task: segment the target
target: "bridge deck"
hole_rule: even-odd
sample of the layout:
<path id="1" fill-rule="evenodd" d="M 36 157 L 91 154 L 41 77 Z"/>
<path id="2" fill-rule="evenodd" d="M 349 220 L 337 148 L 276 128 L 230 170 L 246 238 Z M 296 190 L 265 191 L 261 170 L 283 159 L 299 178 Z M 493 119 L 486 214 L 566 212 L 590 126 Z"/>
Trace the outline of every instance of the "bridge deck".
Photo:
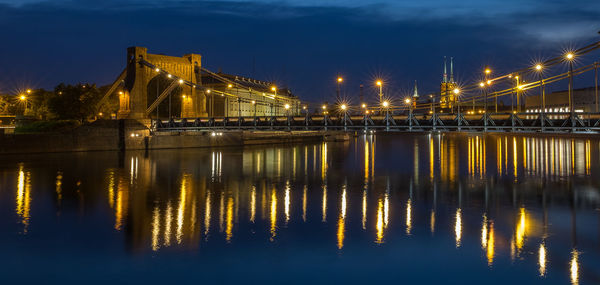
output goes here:
<path id="1" fill-rule="evenodd" d="M 223 130 L 271 130 L 275 131 L 288 130 L 323 130 L 364 131 L 378 130 L 389 131 L 447 131 L 520 132 L 577 132 L 600 133 L 600 113 L 574 113 L 572 117 L 570 113 L 521 113 L 517 114 L 507 113 L 499 113 L 471 115 L 461 114 L 429 114 L 401 115 L 388 113 L 374 116 L 364 115 L 341 115 L 337 116 L 319 115 L 264 117 L 231 117 L 209 118 L 193 118 L 173 119 L 168 121 L 154 120 L 152 126 L 152 131 L 200 131 Z"/>

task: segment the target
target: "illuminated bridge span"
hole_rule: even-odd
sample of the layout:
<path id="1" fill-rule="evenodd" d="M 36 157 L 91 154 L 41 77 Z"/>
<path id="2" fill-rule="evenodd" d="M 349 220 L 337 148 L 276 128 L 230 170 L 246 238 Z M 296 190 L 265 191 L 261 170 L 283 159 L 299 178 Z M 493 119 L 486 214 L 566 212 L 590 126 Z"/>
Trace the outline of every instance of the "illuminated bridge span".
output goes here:
<path id="1" fill-rule="evenodd" d="M 379 93 L 375 102 L 367 100 L 354 104 L 340 97 L 339 85 L 344 79 L 338 78 L 337 102 L 331 105 L 302 103 L 287 90 L 278 90 L 274 84 L 236 76 L 212 72 L 200 66 L 200 55 L 191 54 L 180 58 L 146 53 L 146 48 L 134 47 L 128 49 L 127 67 L 111 87 L 100 104 L 112 93 L 119 90 L 120 100 L 119 118 L 134 119 L 147 122 L 150 118 L 153 131 L 266 130 L 335 130 L 354 131 L 358 130 L 413 131 L 464 131 L 559 132 L 600 132 L 600 104 L 598 86 L 598 72 L 600 62 L 584 63 L 586 55 L 600 48 L 600 41 L 574 50 L 566 51 L 556 57 L 530 64 L 525 68 L 502 74 L 496 74 L 489 66 L 484 69 L 480 80 L 467 84 L 454 81 L 451 62 L 451 76 L 448 82 L 445 72 L 440 92 L 420 99 L 416 91 L 412 97 L 396 98 L 385 95 L 383 87 L 386 83 L 379 79 L 376 83 Z M 589 82 L 593 75 L 594 88 L 574 89 L 574 80 Z M 173 116 L 171 112 L 171 97 L 175 97 L 180 110 Z M 158 111 L 160 106 L 164 106 L 168 100 L 168 116 Z M 558 89 L 567 90 L 546 95 L 546 89 Z M 574 96 L 576 92 L 585 92 L 586 97 Z"/>
<path id="2" fill-rule="evenodd" d="M 485 115 L 432 114 L 420 115 L 411 114 L 403 115 L 395 115 L 389 114 L 375 115 L 352 116 L 347 114 L 339 116 L 315 115 L 276 117 L 240 117 L 208 118 L 160 120 L 153 121 L 152 130 L 161 132 L 174 131 L 178 132 L 185 131 L 253 130 L 272 130 L 276 131 L 289 130 L 331 130 L 352 132 L 357 131 L 464 131 L 493 132 L 577 132 L 600 133 L 600 113 L 578 113 L 576 119 L 572 120 L 568 113 L 496 113 Z"/>

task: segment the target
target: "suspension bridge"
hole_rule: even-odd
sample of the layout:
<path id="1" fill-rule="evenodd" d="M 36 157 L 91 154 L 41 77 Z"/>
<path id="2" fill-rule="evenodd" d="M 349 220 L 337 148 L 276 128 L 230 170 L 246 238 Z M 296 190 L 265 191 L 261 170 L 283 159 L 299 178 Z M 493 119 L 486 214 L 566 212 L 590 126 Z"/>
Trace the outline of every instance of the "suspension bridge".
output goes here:
<path id="1" fill-rule="evenodd" d="M 422 100 L 414 98 L 393 98 L 382 95 L 381 81 L 376 82 L 380 86 L 379 102 L 354 105 L 339 99 L 334 105 L 313 106 L 301 103 L 295 96 L 283 93 L 272 83 L 216 73 L 201 67 L 199 55 L 187 55 L 182 58 L 148 54 L 145 48 L 135 47 L 129 48 L 127 66 L 106 94 L 100 104 L 112 93 L 118 90 L 120 102 L 119 118 L 148 120 L 152 132 L 178 132 L 238 130 L 281 131 L 389 131 L 462 131 L 495 132 L 600 133 L 600 110 L 598 94 L 598 61 L 583 64 L 588 54 L 600 48 L 600 42 L 595 42 L 580 48 L 565 52 L 554 58 L 529 64 L 528 67 L 494 76 L 489 67 L 484 69 L 481 80 L 467 84 L 454 83 L 442 85 L 442 91 Z M 590 81 L 592 75 L 594 97 L 593 104 L 580 108 L 574 97 L 574 81 L 580 78 Z M 554 103 L 547 104 L 547 87 L 561 85 L 566 86 L 565 103 L 558 109 Z M 171 111 L 171 100 L 175 89 L 180 90 L 180 116 L 172 116 Z M 158 111 L 159 104 L 165 104 L 167 98 L 169 102 L 169 116 L 161 115 Z M 539 97 L 539 105 L 524 107 L 525 98 Z M 162 77 L 165 81 L 162 87 L 151 83 Z M 221 89 L 205 82 L 221 83 Z M 215 104 L 220 105 L 223 111 L 214 108 Z"/>

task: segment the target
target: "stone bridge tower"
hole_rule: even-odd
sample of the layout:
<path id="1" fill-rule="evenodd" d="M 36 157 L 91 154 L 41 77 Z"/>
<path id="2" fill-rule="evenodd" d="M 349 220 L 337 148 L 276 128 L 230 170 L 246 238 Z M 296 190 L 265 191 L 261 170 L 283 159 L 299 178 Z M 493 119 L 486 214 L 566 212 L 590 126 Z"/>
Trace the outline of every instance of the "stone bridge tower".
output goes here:
<path id="1" fill-rule="evenodd" d="M 172 83 L 180 79 L 192 84 L 179 84 L 182 93 L 181 106 L 181 113 L 173 116 L 190 117 L 200 117 L 207 116 L 205 93 L 193 87 L 201 84 L 201 56 L 197 54 L 190 54 L 178 57 L 154 54 L 149 54 L 145 47 L 129 47 L 127 51 L 126 68 L 113 84 L 99 104 L 103 101 L 112 93 L 119 90 L 119 110 L 117 115 L 118 119 L 129 119 L 144 120 L 149 118 L 152 111 L 149 107 L 153 104 L 155 99 L 149 96 L 149 85 L 151 81 L 159 76 L 165 77 Z M 164 89 L 160 92 L 171 92 Z"/>

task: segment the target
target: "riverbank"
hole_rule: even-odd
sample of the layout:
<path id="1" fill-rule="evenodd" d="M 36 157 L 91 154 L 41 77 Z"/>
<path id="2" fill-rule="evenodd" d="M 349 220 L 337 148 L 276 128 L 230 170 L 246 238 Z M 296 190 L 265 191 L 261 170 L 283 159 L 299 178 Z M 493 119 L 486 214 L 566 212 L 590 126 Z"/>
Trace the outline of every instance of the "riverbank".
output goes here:
<path id="1" fill-rule="evenodd" d="M 143 150 L 237 146 L 267 144 L 278 144 L 304 142 L 337 141 L 348 140 L 350 135 L 344 132 L 304 131 L 216 131 L 160 132 L 152 133 L 145 125 L 133 120 L 100 120 L 90 124 L 78 127 L 68 131 L 44 133 L 0 134 L 0 154 L 18 154 L 70 152 Z"/>

